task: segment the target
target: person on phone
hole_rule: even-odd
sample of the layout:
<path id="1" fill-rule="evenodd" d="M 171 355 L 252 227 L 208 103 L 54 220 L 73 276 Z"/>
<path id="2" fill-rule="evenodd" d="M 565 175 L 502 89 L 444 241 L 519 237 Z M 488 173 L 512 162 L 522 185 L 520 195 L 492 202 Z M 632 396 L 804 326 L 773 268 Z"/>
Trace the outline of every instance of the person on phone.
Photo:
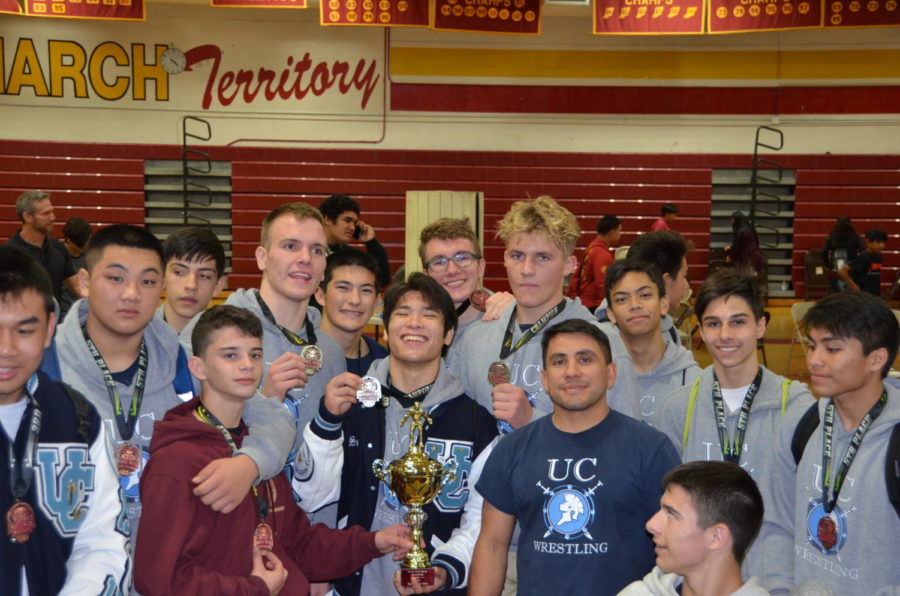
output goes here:
<path id="1" fill-rule="evenodd" d="M 383 288 L 391 282 L 391 274 L 387 251 L 381 243 L 376 239 L 374 228 L 359 219 L 360 215 L 360 208 L 359 203 L 347 195 L 339 194 L 332 194 L 321 203 L 319 209 L 324 219 L 329 254 L 343 249 L 351 243 L 358 242 L 363 244 L 366 250 L 375 260 L 378 266 L 377 281 L 378 288 Z"/>

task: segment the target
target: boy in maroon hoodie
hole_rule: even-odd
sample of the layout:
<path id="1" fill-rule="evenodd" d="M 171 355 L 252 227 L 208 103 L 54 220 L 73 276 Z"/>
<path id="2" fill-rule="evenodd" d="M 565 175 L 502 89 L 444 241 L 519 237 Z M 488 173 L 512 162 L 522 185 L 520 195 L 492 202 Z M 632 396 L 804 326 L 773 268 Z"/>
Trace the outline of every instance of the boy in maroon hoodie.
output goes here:
<path id="1" fill-rule="evenodd" d="M 245 401 L 257 391 L 262 374 L 262 329 L 258 317 L 244 309 L 221 305 L 204 313 L 192 333 L 193 355 L 189 360 L 190 371 L 201 381 L 201 396 L 168 411 L 163 421 L 155 423 L 150 462 L 140 482 L 144 504 L 142 529 L 137 542 L 135 561 L 135 585 L 143 596 L 186 594 L 193 596 L 231 594 L 309 594 L 311 581 L 325 581 L 352 573 L 372 559 L 391 551 L 403 552 L 412 546 L 406 528 L 399 524 L 372 534 L 357 526 L 341 531 L 319 524 L 311 527 L 305 514 L 293 501 L 291 486 L 282 474 L 257 486 L 231 514 L 216 513 L 193 495 L 191 479 L 210 461 L 237 451 L 248 430 L 241 420 Z"/>

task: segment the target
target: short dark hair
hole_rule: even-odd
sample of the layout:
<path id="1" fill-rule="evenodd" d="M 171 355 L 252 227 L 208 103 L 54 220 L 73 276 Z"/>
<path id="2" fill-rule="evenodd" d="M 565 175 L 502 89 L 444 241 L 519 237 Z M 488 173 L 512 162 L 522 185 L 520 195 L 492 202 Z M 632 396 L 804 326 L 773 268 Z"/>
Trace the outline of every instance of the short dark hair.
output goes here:
<path id="1" fill-rule="evenodd" d="M 376 261 L 368 253 L 352 247 L 345 247 L 329 255 L 326 260 L 326 269 L 320 286 L 324 292 L 333 277 L 334 270 L 339 267 L 354 266 L 363 268 L 371 272 L 376 280 L 374 283 L 377 287 L 378 271 L 378 267 Z"/>
<path id="2" fill-rule="evenodd" d="M 616 261 L 607 268 L 605 282 L 605 290 L 607 299 L 611 300 L 612 293 L 614 288 L 618 283 L 627 273 L 636 272 L 646 274 L 653 283 L 658 289 L 660 298 L 666 296 L 665 283 L 657 267 L 652 263 L 631 259 L 624 259 L 626 260 Z"/>
<path id="3" fill-rule="evenodd" d="M 443 315 L 444 335 L 452 329 L 456 330 L 458 322 L 455 306 L 447 290 L 431 277 L 421 272 L 415 272 L 406 280 L 391 285 L 385 293 L 382 319 L 386 329 L 389 328 L 391 315 L 402 297 L 410 292 L 419 292 L 426 304 L 435 309 Z M 445 346 L 443 352 L 447 352 Z"/>
<path id="4" fill-rule="evenodd" d="M 739 297 L 747 302 L 757 322 L 764 316 L 764 308 L 758 286 L 752 277 L 732 269 L 723 269 L 717 271 L 707 278 L 701 286 L 696 299 L 694 307 L 697 319 L 701 321 L 705 311 L 712 301 L 719 298 Z"/>
<path id="5" fill-rule="evenodd" d="M 205 356 L 205 352 L 212 341 L 213 334 L 220 329 L 231 327 L 238 329 L 243 335 L 263 340 L 263 331 L 261 321 L 254 313 L 244 308 L 222 304 L 206 310 L 200 317 L 191 334 L 191 340 L 193 354 L 201 358 Z"/>
<path id="6" fill-rule="evenodd" d="M 341 214 L 347 211 L 353 211 L 358 217 L 360 214 L 360 208 L 359 203 L 347 195 L 341 194 L 332 194 L 321 203 L 319 210 L 323 216 L 335 223 Z"/>
<path id="7" fill-rule="evenodd" d="M 183 228 L 168 236 L 164 244 L 164 264 L 168 264 L 171 259 L 183 259 L 187 261 L 211 259 L 215 260 L 217 277 L 222 277 L 225 273 L 226 257 L 223 245 L 215 234 L 207 228 L 199 227 Z"/>
<path id="8" fill-rule="evenodd" d="M 91 226 L 85 219 L 78 217 L 71 217 L 66 221 L 62 232 L 64 237 L 82 250 L 90 237 L 92 232 Z"/>
<path id="9" fill-rule="evenodd" d="M 880 348 L 886 349 L 888 357 L 882 371 L 882 378 L 886 377 L 896 357 L 900 340 L 900 325 L 894 313 L 882 298 L 863 292 L 842 292 L 824 297 L 812 307 L 803 318 L 802 327 L 805 333 L 814 328 L 824 329 L 838 338 L 858 340 L 861 344 L 863 353 L 867 355 Z"/>
<path id="10" fill-rule="evenodd" d="M 0 250 L 0 301 L 19 298 L 27 291 L 32 290 L 41 296 L 45 310 L 48 316 L 55 311 L 54 296 L 50 276 L 44 267 L 35 258 L 21 250 L 9 245 L 1 245 Z"/>
<path id="11" fill-rule="evenodd" d="M 696 461 L 676 466 L 662 478 L 662 486 L 665 491 L 670 485 L 680 486 L 689 494 L 697 514 L 698 523 L 703 529 L 721 523 L 727 526 L 733 538 L 732 551 L 737 562 L 741 563 L 762 525 L 764 510 L 763 500 L 757 485 L 749 474 L 735 463 L 720 461 Z"/>
<path id="12" fill-rule="evenodd" d="M 596 230 L 598 234 L 603 235 L 607 234 L 612 231 L 621 226 L 622 224 L 618 217 L 611 215 L 604 215 L 598 222 Z"/>
<path id="13" fill-rule="evenodd" d="M 559 334 L 582 334 L 590 337 L 595 340 L 604 356 L 607 364 L 612 363 L 612 358 L 610 344 L 607 336 L 597 325 L 582 319 L 575 318 L 566 320 L 556 324 L 546 329 L 543 334 L 541 341 L 542 359 L 542 364 L 546 366 L 547 351 L 550 341 Z"/>
<path id="14" fill-rule="evenodd" d="M 661 216 L 665 217 L 663 216 L 670 214 L 678 214 L 678 209 L 674 204 L 666 203 L 661 206 L 660 210 Z"/>
<path id="15" fill-rule="evenodd" d="M 690 246 L 679 233 L 671 231 L 658 231 L 640 235 L 628 250 L 627 258 L 653 263 L 657 267 L 661 274 L 668 274 L 674 280 L 678 274 Z"/>
<path id="16" fill-rule="evenodd" d="M 888 236 L 886 232 L 882 230 L 878 229 L 871 229 L 865 232 L 865 236 L 866 240 L 870 242 L 885 242 L 888 240 Z"/>
<path id="17" fill-rule="evenodd" d="M 144 228 L 130 224 L 114 224 L 102 228 L 93 234 L 85 247 L 86 257 L 86 267 L 89 272 L 100 258 L 102 251 L 109 246 L 118 246 L 153 251 L 159 256 L 161 268 L 165 265 L 163 245 L 158 238 Z"/>

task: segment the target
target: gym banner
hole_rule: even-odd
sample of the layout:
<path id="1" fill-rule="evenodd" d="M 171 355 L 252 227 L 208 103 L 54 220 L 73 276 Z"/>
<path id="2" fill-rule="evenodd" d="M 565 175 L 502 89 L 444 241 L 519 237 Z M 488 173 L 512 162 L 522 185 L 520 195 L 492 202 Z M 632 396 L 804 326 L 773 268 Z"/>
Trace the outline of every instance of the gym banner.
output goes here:
<path id="1" fill-rule="evenodd" d="M 25 14 L 33 16 L 108 20 L 118 20 L 145 21 L 144 0 L 25 0 Z"/>
<path id="2" fill-rule="evenodd" d="M 477 32 L 534 35 L 540 35 L 541 0 L 435 0 L 435 11 L 433 29 L 438 30 L 468 31 Z"/>
<path id="3" fill-rule="evenodd" d="M 825 16 L 824 23 L 826 28 L 843 27 L 900 26 L 900 8 L 897 0 L 825 0 Z"/>
<path id="4" fill-rule="evenodd" d="M 709 0 L 708 32 L 712 34 L 811 28 L 820 28 L 822 24 L 822 0 Z"/>
<path id="5" fill-rule="evenodd" d="M 702 34 L 704 26 L 704 14 L 705 0 L 594 0 L 593 34 Z"/>
<path id="6" fill-rule="evenodd" d="M 307 0 L 210 0 L 210 5 L 214 7 L 241 7 L 264 8 L 290 8 L 303 9 L 307 8 Z"/>
<path id="7" fill-rule="evenodd" d="M 388 26 L 410 26 L 427 27 L 429 23 L 429 0 L 320 0 L 320 21 L 322 25 Z"/>
<path id="8" fill-rule="evenodd" d="M 18 2 L 17 0 L 0 0 L 0 13 L 20 14 L 24 14 L 23 8 Z"/>

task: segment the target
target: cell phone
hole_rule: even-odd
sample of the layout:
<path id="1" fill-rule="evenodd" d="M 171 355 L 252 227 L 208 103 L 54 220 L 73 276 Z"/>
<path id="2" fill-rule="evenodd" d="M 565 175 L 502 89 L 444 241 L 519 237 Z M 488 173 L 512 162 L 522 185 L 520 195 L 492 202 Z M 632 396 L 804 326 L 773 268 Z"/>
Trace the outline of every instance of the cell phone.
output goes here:
<path id="1" fill-rule="evenodd" d="M 363 232 L 363 228 L 362 227 L 358 222 L 355 226 L 355 231 L 354 229 L 353 237 L 354 239 L 358 239 L 362 236 Z"/>

